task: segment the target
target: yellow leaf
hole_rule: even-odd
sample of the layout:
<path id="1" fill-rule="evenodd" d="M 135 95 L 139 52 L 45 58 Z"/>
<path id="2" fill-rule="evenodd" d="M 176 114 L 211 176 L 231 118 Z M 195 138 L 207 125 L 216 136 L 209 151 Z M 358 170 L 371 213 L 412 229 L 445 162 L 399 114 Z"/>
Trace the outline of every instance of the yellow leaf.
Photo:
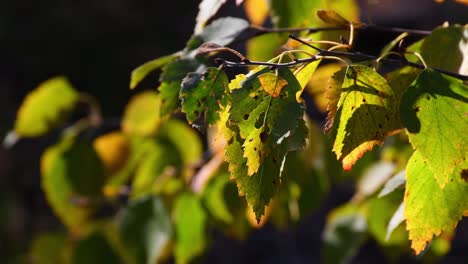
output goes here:
<path id="1" fill-rule="evenodd" d="M 330 10 L 319 10 L 318 9 L 317 14 L 321 20 L 328 24 L 339 26 L 346 26 L 350 24 L 350 22 L 334 11 Z"/>
<path id="2" fill-rule="evenodd" d="M 107 134 L 106 134 L 99 137 L 94 140 L 93 145 L 96 151 L 107 171 L 111 175 L 120 170 L 125 164 L 129 156 L 130 152 L 130 147 L 129 142 L 127 138 L 123 133 L 119 132 L 112 132 Z"/>
<path id="3" fill-rule="evenodd" d="M 266 0 L 246 0 L 244 6 L 245 11 L 247 16 L 248 17 L 250 22 L 255 25 L 262 25 L 267 17 L 269 12 L 269 8 L 268 4 Z"/>
<path id="4" fill-rule="evenodd" d="M 136 95 L 131 100 L 127 106 L 125 111 L 121 125 L 124 132 L 128 134 L 132 134 L 146 136 L 150 135 L 155 133 L 159 126 L 160 122 L 160 108 L 161 100 L 156 92 L 152 91 L 147 91 Z"/>
<path id="5" fill-rule="evenodd" d="M 261 85 L 266 92 L 270 95 L 274 97 L 278 97 L 281 92 L 282 88 L 288 84 L 288 82 L 284 79 L 283 78 L 272 73 L 265 73 L 257 77 Z"/>

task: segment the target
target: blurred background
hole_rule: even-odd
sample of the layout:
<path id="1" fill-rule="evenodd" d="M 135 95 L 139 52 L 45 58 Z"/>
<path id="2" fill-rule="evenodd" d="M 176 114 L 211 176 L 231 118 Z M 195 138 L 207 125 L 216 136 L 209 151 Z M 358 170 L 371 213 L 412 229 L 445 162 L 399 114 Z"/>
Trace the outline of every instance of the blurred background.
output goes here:
<path id="1" fill-rule="evenodd" d="M 96 97 L 101 104 L 104 117 L 117 122 L 133 92 L 128 89 L 130 73 L 134 68 L 151 59 L 174 52 L 183 48 L 193 32 L 199 0 L 160 1 L 150 0 L 83 0 L 79 1 L 61 0 L 1 0 L 0 8 L 0 138 L 4 137 L 13 126 L 17 109 L 27 93 L 43 81 L 54 76 L 65 75 L 75 87 Z M 11 149 L 0 148 L 0 257 L 8 259 L 25 252 L 34 234 L 54 229 L 60 225 L 48 205 L 40 188 L 39 161 L 41 153 L 54 139 L 54 134 L 39 139 L 22 140 Z M 325 216 L 329 209 L 349 200 L 353 193 L 353 186 L 345 183 L 334 187 L 331 195 L 320 209 L 305 218 L 295 227 L 286 231 L 279 231 L 269 225 L 255 232 L 243 243 L 236 242 L 219 235 L 208 252 L 207 263 L 239 263 L 243 262 L 268 263 L 314 263 L 319 261 L 320 246 Z M 358 0 L 362 20 L 382 25 L 430 30 L 446 21 L 464 24 L 468 22 L 468 8 L 453 1 L 436 2 L 429 0 L 408 1 L 404 0 Z M 445 263 L 468 263 L 468 220 L 461 221 L 451 252 L 441 261 Z M 382 47 L 398 34 L 383 34 L 366 30 L 357 40 L 356 49 L 377 55 Z M 382 258 L 376 246 L 370 240 L 355 259 L 356 263 L 371 263 Z M 245 16 L 243 9 L 236 6 L 234 0 L 228 0 L 218 15 Z M 156 88 L 157 76 L 152 76 L 141 85 L 142 89 Z M 418 262 L 416 258 L 408 257 L 407 261 Z"/>

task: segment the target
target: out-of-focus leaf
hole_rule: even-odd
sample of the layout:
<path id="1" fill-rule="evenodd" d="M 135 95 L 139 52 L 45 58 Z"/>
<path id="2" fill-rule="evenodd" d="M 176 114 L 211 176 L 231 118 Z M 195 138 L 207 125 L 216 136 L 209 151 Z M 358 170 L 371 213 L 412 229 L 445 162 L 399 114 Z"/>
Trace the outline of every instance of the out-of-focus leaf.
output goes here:
<path id="1" fill-rule="evenodd" d="M 269 6 L 267 0 L 246 0 L 244 4 L 244 7 L 246 14 L 250 21 L 252 25 L 262 25 L 266 19 L 268 15 L 269 11 Z"/>
<path id="2" fill-rule="evenodd" d="M 404 217 L 411 242 L 412 249 L 418 254 L 423 251 L 427 244 L 432 240 L 433 236 L 437 236 L 446 231 L 451 231 L 456 227 L 457 223 L 462 217 L 464 212 L 468 207 L 468 184 L 462 175 L 453 175 L 453 181 L 448 181 L 443 189 L 440 187 L 433 172 L 430 168 L 430 164 L 424 158 L 419 150 L 416 150 L 408 163 L 406 171 L 406 184 Z"/>
<path id="3" fill-rule="evenodd" d="M 468 130 L 468 119 L 465 117 L 468 112 L 468 87 L 456 79 L 441 74 L 429 69 L 425 69 L 406 91 L 402 98 L 400 108 L 400 117 L 403 124 L 406 128 L 409 139 L 412 145 L 420 154 L 441 187 L 460 175 L 462 170 L 468 168 L 468 160 L 465 159 L 468 152 L 468 137 L 465 135 Z"/>
<path id="4" fill-rule="evenodd" d="M 100 232 L 95 232 L 87 237 L 79 241 L 76 245 L 73 251 L 71 258 L 71 264 L 80 264 L 84 263 L 91 264 L 103 264 L 110 263 L 108 264 L 122 263 L 118 256 L 104 236 Z"/>
<path id="5" fill-rule="evenodd" d="M 279 49 L 282 42 L 281 37 L 277 34 L 265 34 L 248 40 L 246 46 L 247 56 L 250 60 L 257 61 L 267 61 L 271 59 L 277 55 Z"/>
<path id="6" fill-rule="evenodd" d="M 67 258 L 66 254 L 69 250 L 67 247 L 69 243 L 65 234 L 59 233 L 43 233 L 35 236 L 31 243 L 29 254 L 29 257 L 32 262 L 38 264 L 58 264 L 67 263 Z"/>
<path id="7" fill-rule="evenodd" d="M 157 130 L 160 124 L 160 108 L 161 100 L 157 93 L 153 91 L 145 91 L 134 96 L 130 101 L 126 108 L 121 125 L 124 132 L 133 135 L 148 136 L 154 134 Z"/>
<path id="8" fill-rule="evenodd" d="M 17 118 L 15 122 L 15 131 L 19 136 L 26 137 L 33 137 L 40 136 L 59 126 L 63 122 L 74 107 L 77 101 L 79 96 L 67 79 L 63 77 L 57 77 L 48 80 L 39 85 L 39 86 L 27 95 L 19 109 L 17 114 Z"/>
<path id="9" fill-rule="evenodd" d="M 405 32 L 398 36 L 383 48 L 380 54 L 380 56 L 384 56 L 390 52 L 399 42 L 408 36 L 409 36 L 409 33 Z"/>
<path id="10" fill-rule="evenodd" d="M 309 26 L 313 26 L 317 25 L 318 19 L 315 14 L 318 9 L 322 7 L 322 1 L 300 0 L 289 1 L 279 0 L 270 1 L 272 16 L 272 21 L 276 27 L 294 27 Z"/>
<path id="11" fill-rule="evenodd" d="M 303 67 L 294 72 L 295 76 L 299 83 L 301 87 L 300 91 L 296 93 L 296 99 L 299 103 L 300 99 L 301 101 L 300 97 L 303 91 L 312 77 L 321 60 L 317 60 L 307 64 Z"/>
<path id="12" fill-rule="evenodd" d="M 201 254 L 207 245 L 205 230 L 207 218 L 206 214 L 200 202 L 199 198 L 189 193 L 185 193 L 179 196 L 175 204 L 174 212 L 176 231 L 175 259 L 177 264 L 185 264 L 195 257 Z"/>
<path id="13" fill-rule="evenodd" d="M 381 245 L 386 246 L 392 245 L 409 246 L 408 239 L 408 235 L 403 225 L 396 229 L 401 222 L 395 222 L 395 224 L 391 223 L 395 212 L 396 212 L 403 201 L 404 190 L 399 190 L 381 198 L 375 197 L 370 199 L 368 207 L 368 220 L 369 231 L 373 236 Z M 403 211 L 401 211 L 401 221 L 403 221 Z"/>
<path id="14" fill-rule="evenodd" d="M 204 113 L 206 121 L 211 125 L 215 124 L 219 119 L 219 113 L 226 104 L 226 94 L 228 91 L 228 79 L 226 74 L 222 71 L 216 68 L 208 68 L 204 74 L 198 73 L 190 73 L 183 79 L 179 96 L 182 101 L 182 110 L 186 115 L 187 120 L 191 123 L 195 121 Z"/>
<path id="15" fill-rule="evenodd" d="M 66 138 L 56 145 L 51 147 L 44 153 L 41 161 L 42 175 L 42 187 L 46 195 L 48 201 L 54 211 L 64 224 L 73 231 L 78 232 L 86 227 L 86 223 L 93 211 L 92 200 L 98 197 L 101 193 L 101 188 L 104 183 L 104 169 L 99 157 L 90 143 L 79 139 L 70 138 Z M 85 204 L 80 203 L 85 200 Z"/>
<path id="16" fill-rule="evenodd" d="M 318 10 L 317 12 L 317 16 L 324 22 L 327 24 L 329 24 L 337 26 L 347 26 L 351 23 L 349 21 L 344 18 L 336 12 L 332 10 Z"/>
<path id="17" fill-rule="evenodd" d="M 154 71 L 175 60 L 179 56 L 176 52 L 175 54 L 165 56 L 149 61 L 141 65 L 132 71 L 131 76 L 130 84 L 130 88 L 133 89 L 149 74 Z"/>
<path id="18" fill-rule="evenodd" d="M 199 34 L 197 34 L 193 37 L 199 39 L 201 43 L 210 42 L 215 43 L 221 46 L 226 46 L 233 42 L 241 33 L 249 27 L 249 23 L 245 20 L 240 18 L 230 17 L 225 17 L 217 19 L 203 29 L 203 31 Z"/>
<path id="19" fill-rule="evenodd" d="M 118 131 L 116 131 L 109 133 L 105 134 L 95 139 L 93 143 L 94 149 L 95 149 L 105 168 L 108 175 L 112 175 L 117 172 L 124 167 L 131 154 L 131 149 L 129 139 L 122 133 Z"/>
<path id="20" fill-rule="evenodd" d="M 366 152 L 372 149 L 375 145 L 379 145 L 383 144 L 383 140 L 400 126 L 396 109 L 394 92 L 387 83 L 385 79 L 372 69 L 363 65 L 350 65 L 347 69 L 345 75 L 340 91 L 340 97 L 336 107 L 337 111 L 335 116 L 333 116 L 333 110 L 329 110 L 328 123 L 333 122 L 332 135 L 335 139 L 333 149 L 338 159 L 342 160 L 344 170 L 350 170 L 356 161 Z M 332 85 L 329 89 L 336 89 L 337 85 Z M 335 95 L 336 92 L 327 92 Z M 331 99 L 331 103 L 335 100 Z"/>
<path id="21" fill-rule="evenodd" d="M 199 5 L 199 11 L 196 18 L 196 25 L 194 30 L 196 34 L 201 33 L 203 29 L 210 18 L 216 14 L 219 9 L 226 1 L 227 0 L 202 0 Z"/>
<path id="22" fill-rule="evenodd" d="M 305 88 L 308 94 L 311 95 L 318 109 L 322 112 L 327 112 L 327 99 L 325 96 L 325 92 L 329 84 L 329 81 L 332 77 L 334 73 L 338 72 L 341 68 L 340 64 L 332 63 L 333 64 L 320 65 L 313 73 L 308 83 Z M 335 104 L 336 107 L 337 100 Z"/>
<path id="23" fill-rule="evenodd" d="M 160 198 L 156 197 L 143 197 L 132 201 L 129 205 L 121 214 L 119 219 L 119 235 L 121 243 L 123 243 L 125 250 L 129 252 L 132 258 L 132 263 L 153 264 L 160 258 L 172 235 L 172 230 L 170 218 Z"/>
<path id="24" fill-rule="evenodd" d="M 395 169 L 395 165 L 393 163 L 389 162 L 380 161 L 371 165 L 365 172 L 358 182 L 357 186 L 357 190 L 355 196 L 359 196 L 361 198 L 367 197 L 375 193 L 388 179 L 393 173 Z"/>
<path id="25" fill-rule="evenodd" d="M 203 195 L 203 200 L 205 204 L 211 215 L 212 215 L 217 219 L 229 224 L 233 222 L 234 218 L 229 210 L 227 203 L 227 198 L 225 194 L 226 189 L 231 183 L 227 174 L 217 174 L 209 183 L 204 190 Z"/>
<path id="26" fill-rule="evenodd" d="M 403 170 L 395 175 L 387 181 L 378 196 L 379 198 L 385 196 L 390 193 L 394 191 L 399 187 L 405 184 L 406 181 L 405 176 L 406 172 Z"/>
<path id="27" fill-rule="evenodd" d="M 388 241 L 395 230 L 404 220 L 404 204 L 403 201 L 393 215 L 388 224 L 387 231 L 385 239 Z"/>
<path id="28" fill-rule="evenodd" d="M 365 238 L 365 234 L 367 230 L 367 226 L 365 217 L 362 212 L 360 212 L 358 207 L 350 204 L 334 209 L 328 217 L 323 235 L 324 244 L 324 263 L 346 263 L 351 261 L 353 257 L 357 254 L 358 250 L 363 243 Z"/>

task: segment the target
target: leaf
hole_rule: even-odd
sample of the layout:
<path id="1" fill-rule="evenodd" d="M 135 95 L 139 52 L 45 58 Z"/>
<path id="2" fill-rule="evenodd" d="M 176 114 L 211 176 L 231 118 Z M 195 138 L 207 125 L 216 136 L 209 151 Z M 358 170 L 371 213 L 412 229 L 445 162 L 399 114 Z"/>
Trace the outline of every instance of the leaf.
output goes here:
<path id="1" fill-rule="evenodd" d="M 285 159 L 288 152 L 301 148 L 305 143 L 307 131 L 303 118 L 304 108 L 295 100 L 295 94 L 301 89 L 297 81 L 289 69 L 279 69 L 279 75 L 286 80 L 288 84 L 282 90 L 281 94 L 275 98 L 262 89 L 257 77 L 269 70 L 265 68 L 249 75 L 244 81 L 240 82 L 241 88 L 232 90 L 232 105 L 237 107 L 230 108 L 227 129 L 234 132 L 227 134 L 232 136 L 226 149 L 225 156 L 228 163 L 232 178 L 236 179 L 240 195 L 244 195 L 255 213 L 257 220 L 263 215 L 265 207 L 276 192 Z"/>
<path id="2" fill-rule="evenodd" d="M 205 117 L 209 125 L 215 124 L 219 119 L 219 113 L 226 104 L 226 94 L 228 91 L 228 79 L 226 74 L 222 71 L 216 68 L 208 68 L 204 74 L 196 73 L 190 73 L 183 79 L 179 96 L 182 101 L 182 111 L 187 114 L 185 115 L 190 124 L 197 120 L 202 113 L 205 113 Z"/>
<path id="3" fill-rule="evenodd" d="M 342 87 L 346 72 L 346 68 L 342 68 L 334 73 L 331 77 L 328 82 L 328 86 L 325 90 L 324 96 L 327 100 L 327 115 L 325 127 L 325 132 L 329 132 L 333 126 L 335 117 L 337 113 L 338 109 L 338 103 L 340 99 L 341 91 L 341 87 Z"/>
<path id="4" fill-rule="evenodd" d="M 18 111 L 15 123 L 15 131 L 19 136 L 28 137 L 35 137 L 40 136 L 50 131 L 63 123 L 73 109 L 78 100 L 79 96 L 67 79 L 63 77 L 55 77 L 44 82 L 31 92 L 27 96 L 24 100 Z"/>
<path id="5" fill-rule="evenodd" d="M 176 237 L 175 258 L 177 264 L 185 264 L 195 257 L 202 253 L 206 246 L 206 236 L 205 232 L 207 217 L 205 212 L 201 205 L 200 201 L 197 197 L 190 193 L 185 193 L 179 196 L 175 204 L 174 211 L 176 231 Z"/>
<path id="6" fill-rule="evenodd" d="M 403 201 L 393 215 L 388 224 L 387 231 L 385 238 L 388 241 L 395 230 L 403 221 L 404 223 L 404 204 Z"/>
<path id="7" fill-rule="evenodd" d="M 301 89 L 300 91 L 296 93 L 296 99 L 299 103 L 300 102 L 300 98 L 309 81 L 310 81 L 321 60 L 317 60 L 307 64 L 303 67 L 295 71 L 294 74 L 300 85 Z"/>
<path id="8" fill-rule="evenodd" d="M 273 97 L 278 97 L 281 92 L 282 88 L 288 84 L 286 80 L 282 78 L 282 77 L 272 73 L 266 73 L 262 74 L 257 77 L 262 87 L 267 93 Z"/>
<path id="9" fill-rule="evenodd" d="M 447 182 L 443 190 L 435 179 L 434 175 L 429 166 L 429 162 L 425 161 L 420 151 L 416 150 L 407 165 L 406 191 L 404 200 L 405 204 L 404 216 L 406 221 L 407 230 L 409 231 L 409 238 L 412 242 L 411 247 L 418 255 L 432 239 L 434 235 L 437 236 L 444 232 L 453 230 L 456 226 L 458 221 L 462 218 L 464 211 L 468 209 L 468 183 L 458 176 L 452 178 L 455 180 Z"/>
<path id="10" fill-rule="evenodd" d="M 179 54 L 175 53 L 170 55 L 164 56 L 147 62 L 141 65 L 132 71 L 130 81 L 130 89 L 134 89 L 147 75 L 154 71 L 175 60 L 178 58 Z"/>
<path id="11" fill-rule="evenodd" d="M 344 170 L 350 170 L 356 161 L 366 152 L 370 150 L 376 145 L 381 145 L 386 137 L 398 128 L 399 124 L 394 103 L 395 99 L 393 91 L 387 83 L 385 79 L 372 69 L 363 65 L 350 65 L 347 69 L 345 75 L 340 91 L 340 98 L 337 104 L 337 111 L 335 116 L 333 116 L 334 108 L 330 106 L 328 121 L 333 120 L 332 135 L 335 139 L 333 149 L 338 159 L 342 160 Z M 336 89 L 337 85 L 332 85 L 326 94 L 337 93 L 336 91 L 330 91 L 330 89 Z M 329 101 L 334 103 L 334 98 Z"/>
<path id="12" fill-rule="evenodd" d="M 408 36 L 409 36 L 409 34 L 408 32 L 404 32 L 402 33 L 389 43 L 383 48 L 380 54 L 380 57 L 385 56 L 397 45 L 399 44 L 401 40 L 402 40 Z"/>
<path id="13" fill-rule="evenodd" d="M 219 9 L 226 1 L 227 0 L 202 0 L 199 5 L 199 11 L 196 18 L 196 25 L 194 30 L 196 34 L 200 33 L 203 29 L 210 18 L 216 14 Z"/>
<path id="14" fill-rule="evenodd" d="M 66 260 L 67 251 L 69 251 L 67 246 L 69 242 L 66 235 L 61 233 L 51 233 L 43 233 L 36 235 L 30 243 L 30 247 L 28 259 L 30 259 L 33 263 L 42 264 L 54 264 L 67 263 Z"/>
<path id="15" fill-rule="evenodd" d="M 333 10 L 318 10 L 317 13 L 318 17 L 324 22 L 327 24 L 338 26 L 347 26 L 351 23 Z"/>
<path id="16" fill-rule="evenodd" d="M 467 86 L 455 79 L 441 74 L 429 69 L 425 69 L 411 85 L 403 96 L 401 101 L 400 110 L 400 118 L 407 131 L 408 136 L 413 148 L 417 149 L 442 188 L 455 177 L 460 174 L 462 169 L 468 168 L 468 162 L 465 157 L 468 152 L 468 139 L 465 132 L 468 131 L 468 121 L 466 117 L 468 110 L 468 91 Z M 455 171 L 454 170 L 457 165 L 459 169 Z"/>
<path id="17" fill-rule="evenodd" d="M 354 197 L 367 197 L 375 193 L 387 180 L 393 173 L 395 169 L 395 164 L 385 161 L 379 161 L 372 164 L 366 169 L 364 173 L 358 181 L 357 185 L 357 189 Z"/>
<path id="18" fill-rule="evenodd" d="M 162 68 L 162 73 L 160 79 L 161 83 L 157 90 L 160 92 L 160 116 L 163 118 L 168 116 L 178 109 L 180 105 L 179 94 L 181 87 L 181 83 L 183 78 L 190 72 L 195 72 L 200 65 L 200 64 L 193 59 L 180 59 L 168 64 Z"/>
<path id="19" fill-rule="evenodd" d="M 462 65 L 466 65 L 468 58 L 468 45 L 466 44 L 468 41 L 468 26 L 455 25 L 448 27 L 440 27 L 432 31 L 430 35 L 425 38 L 420 48 L 420 53 L 429 67 L 445 69 L 446 71 L 457 72 L 461 74 L 468 75 L 468 67 Z"/>
<path id="20" fill-rule="evenodd" d="M 146 196 L 132 201 L 122 212 L 118 220 L 118 228 L 120 240 L 123 244 L 125 248 L 130 254 L 134 263 L 145 263 L 147 264 L 156 263 L 163 253 L 165 248 L 168 244 L 173 232 L 169 215 L 164 206 L 163 201 L 159 198 Z"/>
<path id="21" fill-rule="evenodd" d="M 260 26 L 264 23 L 268 16 L 269 12 L 269 6 L 267 1 L 265 0 L 246 0 L 244 5 L 244 9 L 247 17 L 248 17 L 251 24 Z"/>
<path id="22" fill-rule="evenodd" d="M 89 264 L 104 264 L 108 263 L 111 264 L 121 262 L 117 254 L 112 248 L 110 244 L 102 233 L 98 232 L 95 232 L 80 241 L 76 244 L 71 257 L 71 263 L 74 264 L 86 263 Z"/>
<path id="23" fill-rule="evenodd" d="M 201 33 L 195 35 L 194 38 L 199 39 L 201 43 L 210 42 L 215 43 L 221 46 L 226 46 L 233 42 L 236 38 L 248 28 L 249 28 L 249 23 L 245 20 L 240 18 L 230 17 L 222 17 L 214 21 L 206 27 L 205 27 Z"/>
<path id="24" fill-rule="evenodd" d="M 97 154 L 90 143 L 79 139 L 69 138 L 65 138 L 56 145 L 51 147 L 46 150 L 41 159 L 42 177 L 42 187 L 46 195 L 48 201 L 55 213 L 67 227 L 73 231 L 78 232 L 84 228 L 93 211 L 93 207 L 86 203 L 89 199 L 93 199 L 97 197 L 101 194 L 101 188 L 104 183 L 104 170 Z M 85 201 L 84 205 L 78 201 Z"/>
<path id="25" fill-rule="evenodd" d="M 159 126 L 160 122 L 160 108 L 161 100 L 157 93 L 153 91 L 146 91 L 136 95 L 132 97 L 125 110 L 123 118 L 121 125 L 122 129 L 125 133 L 133 135 L 148 136 L 154 134 L 157 130 Z"/>
<path id="26" fill-rule="evenodd" d="M 275 26 L 279 28 L 284 27 L 290 27 L 313 26 L 317 25 L 318 20 L 315 16 L 315 11 L 322 7 L 321 1 L 299 0 L 290 1 L 278 0 L 272 0 L 270 2 L 271 14 L 272 20 Z"/>
<path id="27" fill-rule="evenodd" d="M 97 153 L 105 168 L 108 175 L 112 175 L 125 167 L 128 160 L 131 154 L 131 148 L 129 140 L 122 132 L 118 131 L 114 131 L 100 136 L 93 141 L 93 146 Z"/>
<path id="28" fill-rule="evenodd" d="M 324 263 L 349 263 L 357 253 L 359 247 L 363 244 L 367 227 L 365 216 L 355 205 L 347 204 L 347 205 L 334 209 L 327 218 L 325 227 L 322 238 L 324 242 Z"/>
<path id="29" fill-rule="evenodd" d="M 382 189 L 378 195 L 379 199 L 380 198 L 389 194 L 396 190 L 399 187 L 405 184 L 406 180 L 405 177 L 406 171 L 404 170 L 395 175 L 387 181 Z"/>
<path id="30" fill-rule="evenodd" d="M 399 226 L 402 221 L 403 223 L 403 212 L 401 209 L 401 221 L 394 221 L 398 218 L 394 218 L 396 212 L 403 203 L 404 190 L 399 190 L 387 196 L 381 198 L 375 197 L 371 198 L 368 203 L 368 210 L 367 208 L 368 215 L 367 220 L 369 231 L 379 244 L 385 246 L 409 246 L 408 235 L 403 225 Z"/>
<path id="31" fill-rule="evenodd" d="M 221 173 L 216 175 L 210 182 L 203 191 L 203 201 L 211 215 L 213 215 L 214 218 L 229 224 L 234 221 L 234 217 L 229 210 L 227 198 L 227 195 L 225 195 L 226 189 L 232 184 L 229 180 L 229 176 L 225 173 Z"/>

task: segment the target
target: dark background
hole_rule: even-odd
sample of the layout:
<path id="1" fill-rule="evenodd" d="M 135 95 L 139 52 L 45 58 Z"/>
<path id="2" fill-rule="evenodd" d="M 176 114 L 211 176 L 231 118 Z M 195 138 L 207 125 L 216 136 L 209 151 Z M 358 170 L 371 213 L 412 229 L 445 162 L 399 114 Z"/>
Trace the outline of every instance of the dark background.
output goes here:
<path id="1" fill-rule="evenodd" d="M 90 93 L 101 103 L 104 116 L 112 119 L 121 116 L 125 105 L 133 93 L 128 88 L 130 72 L 137 66 L 151 59 L 182 49 L 191 35 L 198 9 L 198 0 L 161 1 L 155 0 L 44 0 L 40 1 L 22 0 L 0 0 L 0 135 L 1 139 L 12 128 L 17 109 L 27 93 L 48 78 L 59 75 L 66 75 L 77 89 Z M 25 252 L 33 234 L 54 229 L 59 225 L 48 206 L 40 189 L 39 168 L 39 157 L 45 147 L 53 141 L 53 135 L 44 138 L 21 141 L 11 149 L 0 148 L 0 254 L 2 258 Z M 352 186 L 344 184 L 333 188 L 333 194 L 319 210 L 304 219 L 298 226 L 287 231 L 278 231 L 269 226 L 257 231 L 243 244 L 218 236 L 206 259 L 211 263 L 237 263 L 254 261 L 258 263 L 313 263 L 319 261 L 320 241 L 326 212 L 331 208 L 348 200 L 354 192 Z M 374 1 L 360 0 L 363 21 L 370 17 L 375 24 L 430 30 L 445 21 L 452 23 L 466 23 L 468 19 L 468 8 L 450 1 L 440 4 L 428 0 L 410 1 L 397 0 Z M 465 219 L 460 225 L 451 253 L 443 261 L 449 263 L 468 263 L 468 223 Z M 369 31 L 361 33 L 355 49 L 377 54 L 381 47 L 397 35 Z M 369 241 L 356 259 L 356 263 L 374 262 L 383 258 L 375 244 Z M 243 16 L 243 10 L 235 8 L 234 0 L 229 0 L 219 13 Z M 154 79 L 142 83 L 141 88 L 155 88 Z M 418 261 L 410 256 L 406 261 Z"/>

